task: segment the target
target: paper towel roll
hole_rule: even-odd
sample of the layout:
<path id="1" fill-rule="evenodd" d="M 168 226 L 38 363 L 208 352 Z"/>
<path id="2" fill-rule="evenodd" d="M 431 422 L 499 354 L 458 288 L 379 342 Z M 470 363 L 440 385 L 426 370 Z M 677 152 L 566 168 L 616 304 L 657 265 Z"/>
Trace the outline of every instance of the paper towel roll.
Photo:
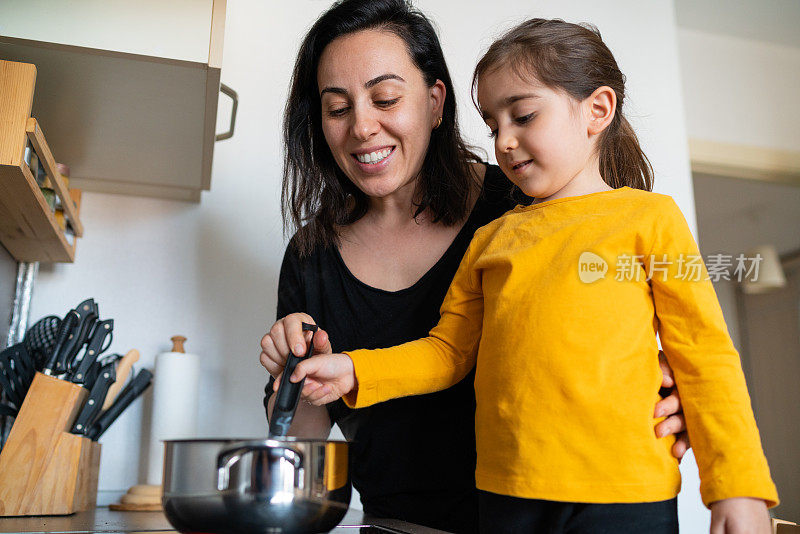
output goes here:
<path id="1" fill-rule="evenodd" d="M 199 372 L 199 360 L 198 355 L 183 353 L 182 342 L 186 339 L 175 335 L 173 351 L 156 355 L 154 371 L 153 406 L 147 482 L 154 485 L 160 485 L 162 481 L 164 447 L 162 441 L 170 439 L 196 438 Z"/>

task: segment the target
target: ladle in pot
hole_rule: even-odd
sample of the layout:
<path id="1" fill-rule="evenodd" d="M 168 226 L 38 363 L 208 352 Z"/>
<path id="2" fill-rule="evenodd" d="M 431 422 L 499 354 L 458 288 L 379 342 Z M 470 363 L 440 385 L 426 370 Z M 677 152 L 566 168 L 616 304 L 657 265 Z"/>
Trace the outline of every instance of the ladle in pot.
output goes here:
<path id="1" fill-rule="evenodd" d="M 269 439 L 282 439 L 286 437 L 294 417 L 305 380 L 304 379 L 297 383 L 293 383 L 289 380 L 297 364 L 304 359 L 310 357 L 313 351 L 313 338 L 318 328 L 315 324 L 302 323 L 302 331 L 312 331 L 312 336 L 308 346 L 307 351 L 304 357 L 294 355 L 290 350 L 277 393 L 272 414 L 270 418 Z"/>

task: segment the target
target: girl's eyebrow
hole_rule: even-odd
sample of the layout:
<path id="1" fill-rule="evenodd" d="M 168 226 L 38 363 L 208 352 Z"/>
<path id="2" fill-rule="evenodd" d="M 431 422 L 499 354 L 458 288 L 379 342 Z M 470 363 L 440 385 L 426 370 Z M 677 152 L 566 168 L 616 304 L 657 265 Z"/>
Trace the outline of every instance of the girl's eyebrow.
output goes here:
<path id="1" fill-rule="evenodd" d="M 530 94 L 516 95 L 508 97 L 504 100 L 504 105 L 508 105 L 512 104 L 517 101 L 531 98 L 535 99 L 537 98 L 541 98 L 541 96 L 537 94 L 533 93 L 528 93 Z"/>
<path id="2" fill-rule="evenodd" d="M 405 83 L 404 79 L 398 75 L 389 73 L 378 76 L 364 83 L 364 87 L 368 89 L 371 88 L 380 83 L 387 80 L 396 80 Z M 330 93 L 343 95 L 347 95 L 348 93 L 346 89 L 338 87 L 324 87 L 320 93 L 320 97 L 326 93 Z"/>

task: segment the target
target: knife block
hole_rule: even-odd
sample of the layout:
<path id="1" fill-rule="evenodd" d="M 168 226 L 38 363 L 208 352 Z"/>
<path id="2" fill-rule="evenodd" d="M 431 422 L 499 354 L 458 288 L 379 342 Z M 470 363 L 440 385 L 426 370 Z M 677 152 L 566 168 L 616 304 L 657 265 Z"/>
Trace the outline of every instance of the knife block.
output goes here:
<path id="1" fill-rule="evenodd" d="M 37 372 L 13 425 L 7 441 L 0 454 L 0 516 L 51 515 L 64 515 L 92 508 L 96 505 L 101 445 L 83 436 L 71 435 L 69 431 L 89 392 L 81 386 Z"/>

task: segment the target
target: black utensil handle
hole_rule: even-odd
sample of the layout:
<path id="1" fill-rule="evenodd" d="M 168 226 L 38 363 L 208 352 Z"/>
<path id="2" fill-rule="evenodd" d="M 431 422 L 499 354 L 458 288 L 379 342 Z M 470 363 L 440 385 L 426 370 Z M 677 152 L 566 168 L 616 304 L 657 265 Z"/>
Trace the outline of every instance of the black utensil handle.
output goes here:
<path id="1" fill-rule="evenodd" d="M 67 372 L 71 366 L 71 363 L 79 352 L 84 344 L 88 342 L 94 326 L 98 319 L 94 312 L 94 301 L 90 303 L 87 301 L 78 306 L 81 311 L 79 313 L 80 319 L 78 325 L 75 329 L 75 334 L 65 342 L 65 347 L 60 356 L 58 365 L 61 372 Z"/>
<path id="2" fill-rule="evenodd" d="M 84 385 L 87 381 L 87 375 L 91 367 L 103 351 L 104 347 L 107 348 L 105 342 L 108 337 L 113 335 L 113 331 L 114 323 L 113 318 L 96 323 L 82 358 L 77 366 L 72 372 L 70 378 L 72 382 Z"/>
<path id="3" fill-rule="evenodd" d="M 100 413 L 104 400 L 109 389 L 116 379 L 116 374 L 115 363 L 104 366 L 100 373 L 100 377 L 93 386 L 88 398 L 74 423 L 70 432 L 74 434 L 86 434 L 94 420 Z"/>
<path id="4" fill-rule="evenodd" d="M 298 403 L 305 379 L 297 383 L 293 383 L 289 380 L 297 365 L 303 358 L 290 354 L 287 361 L 276 396 L 275 409 L 282 411 L 294 411 Z"/>
<path id="5" fill-rule="evenodd" d="M 270 422 L 270 435 L 278 437 L 286 436 L 297 408 L 305 379 L 297 383 L 291 383 L 290 378 L 299 362 L 313 354 L 313 338 L 318 326 L 302 323 L 304 331 L 312 331 L 312 338 L 308 345 L 305 357 L 297 357 L 290 351 L 279 386 Z"/>
<path id="6" fill-rule="evenodd" d="M 17 408 L 21 407 L 22 399 L 15 387 L 13 383 L 12 369 L 10 369 L 10 360 L 2 358 L 3 369 L 0 369 L 0 388 L 5 394 L 9 401 L 13 403 Z"/>
<path id="7" fill-rule="evenodd" d="M 287 435 L 290 427 L 293 420 L 305 380 L 304 379 L 297 383 L 291 383 L 290 378 L 296 366 L 303 359 L 297 357 L 290 353 L 279 385 L 273 410 L 270 420 L 269 434 L 273 437 L 282 437 Z"/>
<path id="8" fill-rule="evenodd" d="M 50 375 L 57 374 L 57 363 L 71 332 L 78 323 L 80 318 L 74 310 L 70 310 L 60 324 L 55 344 L 52 351 L 49 356 L 44 368 L 44 373 Z"/>
<path id="9" fill-rule="evenodd" d="M 9 347 L 4 350 L 11 350 L 15 357 L 15 361 L 24 375 L 34 375 L 34 368 L 29 354 L 24 343 L 19 343 Z"/>
<path id="10" fill-rule="evenodd" d="M 99 416 L 86 435 L 95 442 L 130 404 L 148 388 L 152 381 L 152 373 L 146 369 L 142 369 L 137 375 L 134 380 L 127 385 L 108 409 Z"/>

